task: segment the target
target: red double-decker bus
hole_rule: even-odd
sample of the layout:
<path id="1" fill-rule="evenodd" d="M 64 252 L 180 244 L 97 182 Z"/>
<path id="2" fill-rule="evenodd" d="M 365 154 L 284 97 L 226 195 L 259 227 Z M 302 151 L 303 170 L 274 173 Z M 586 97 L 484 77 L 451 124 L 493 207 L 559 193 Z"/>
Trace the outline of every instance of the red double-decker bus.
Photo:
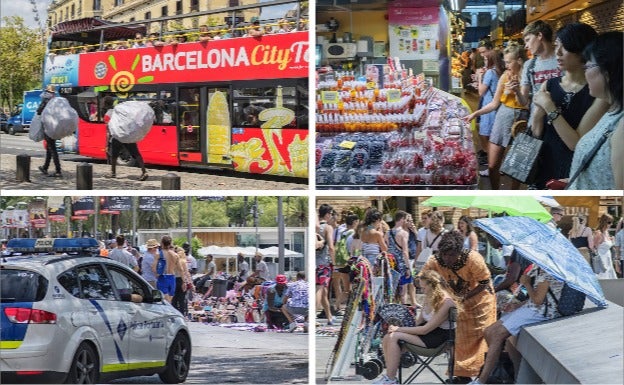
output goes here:
<path id="1" fill-rule="evenodd" d="M 50 50 L 46 57 L 44 72 L 44 85 L 57 84 L 60 95 L 68 99 L 80 116 L 75 146 L 77 154 L 106 160 L 106 126 L 103 120 L 103 98 L 111 96 L 117 101 L 140 100 L 150 104 L 156 113 L 156 120 L 151 130 L 138 145 L 146 164 L 207 168 L 211 167 L 228 168 L 243 172 L 308 178 L 308 76 L 309 54 L 308 31 L 266 34 L 259 37 L 242 37 L 135 48 L 76 53 Z M 52 40 L 87 37 L 81 30 L 93 30 L 94 19 L 62 23 L 53 29 Z M 109 40 L 135 33 L 136 29 L 112 26 L 98 27 L 95 32 Z M 134 159 L 121 157 L 131 163 Z"/>

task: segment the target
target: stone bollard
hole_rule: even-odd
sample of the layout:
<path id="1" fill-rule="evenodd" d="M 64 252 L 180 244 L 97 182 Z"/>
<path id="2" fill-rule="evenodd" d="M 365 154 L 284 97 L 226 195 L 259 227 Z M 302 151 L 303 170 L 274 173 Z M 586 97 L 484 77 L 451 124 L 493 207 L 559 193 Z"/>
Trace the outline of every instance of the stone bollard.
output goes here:
<path id="1" fill-rule="evenodd" d="M 181 178 L 177 175 L 173 173 L 168 173 L 162 177 L 161 188 L 163 190 L 180 190 L 181 188 Z"/>
<path id="2" fill-rule="evenodd" d="M 93 190 L 93 168 L 91 164 L 83 162 L 76 166 L 76 190 Z"/>
<path id="3" fill-rule="evenodd" d="M 16 178 L 17 182 L 30 182 L 30 155 L 24 154 L 20 154 L 16 156 Z"/>

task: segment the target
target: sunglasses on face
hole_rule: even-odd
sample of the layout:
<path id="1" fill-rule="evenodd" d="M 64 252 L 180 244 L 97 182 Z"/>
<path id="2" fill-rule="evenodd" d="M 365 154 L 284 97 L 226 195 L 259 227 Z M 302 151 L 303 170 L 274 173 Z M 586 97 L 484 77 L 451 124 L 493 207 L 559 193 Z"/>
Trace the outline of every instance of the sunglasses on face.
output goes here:
<path id="1" fill-rule="evenodd" d="M 587 62 L 587 63 L 583 65 L 584 72 L 585 71 L 587 71 L 591 69 L 599 66 L 598 64 L 594 63 Z"/>

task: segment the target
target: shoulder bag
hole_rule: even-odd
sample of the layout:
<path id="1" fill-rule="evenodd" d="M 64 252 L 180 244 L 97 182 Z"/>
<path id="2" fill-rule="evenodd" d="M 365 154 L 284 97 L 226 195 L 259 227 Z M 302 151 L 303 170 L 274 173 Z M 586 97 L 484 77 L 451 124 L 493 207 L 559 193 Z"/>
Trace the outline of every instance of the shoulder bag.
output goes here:
<path id="1" fill-rule="evenodd" d="M 515 138 L 505 157 L 500 169 L 501 172 L 525 184 L 530 184 L 534 182 L 537 172 L 537 166 L 539 154 L 543 144 L 543 140 L 533 137 L 530 129 L 525 132 L 518 133 Z"/>

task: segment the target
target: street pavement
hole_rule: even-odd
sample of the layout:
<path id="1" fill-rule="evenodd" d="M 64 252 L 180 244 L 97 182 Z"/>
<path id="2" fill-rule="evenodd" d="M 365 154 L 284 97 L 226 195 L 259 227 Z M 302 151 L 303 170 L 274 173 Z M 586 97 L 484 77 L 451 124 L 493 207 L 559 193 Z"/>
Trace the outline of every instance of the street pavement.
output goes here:
<path id="1" fill-rule="evenodd" d="M 309 334 L 299 331 L 291 333 L 283 332 L 262 332 L 242 331 L 190 321 L 188 325 L 191 332 L 192 344 L 192 354 L 191 369 L 185 384 L 309 384 L 309 379 Z M 157 375 L 114 380 L 113 384 L 158 384 L 162 383 Z"/>
<path id="2" fill-rule="evenodd" d="M 140 169 L 136 167 L 117 166 L 117 178 L 113 179 L 104 178 L 105 174 L 110 173 L 110 165 L 100 162 L 90 162 L 93 171 L 93 190 L 162 190 L 162 178 L 167 174 L 172 173 L 180 177 L 181 190 L 301 190 L 308 189 L 307 181 L 300 183 L 278 181 L 278 177 L 263 177 L 238 173 L 227 175 L 223 172 L 207 173 L 203 170 L 198 172 L 186 171 L 171 171 L 147 167 L 149 178 L 145 181 L 138 180 L 141 173 Z M 2 153 L 0 160 L 0 181 L 3 190 L 75 190 L 77 183 L 76 173 L 78 165 L 83 162 L 72 160 L 61 160 L 62 178 L 54 178 L 43 175 L 37 168 L 44 164 L 44 159 L 32 156 L 30 160 L 30 182 L 16 182 L 16 155 Z"/>

